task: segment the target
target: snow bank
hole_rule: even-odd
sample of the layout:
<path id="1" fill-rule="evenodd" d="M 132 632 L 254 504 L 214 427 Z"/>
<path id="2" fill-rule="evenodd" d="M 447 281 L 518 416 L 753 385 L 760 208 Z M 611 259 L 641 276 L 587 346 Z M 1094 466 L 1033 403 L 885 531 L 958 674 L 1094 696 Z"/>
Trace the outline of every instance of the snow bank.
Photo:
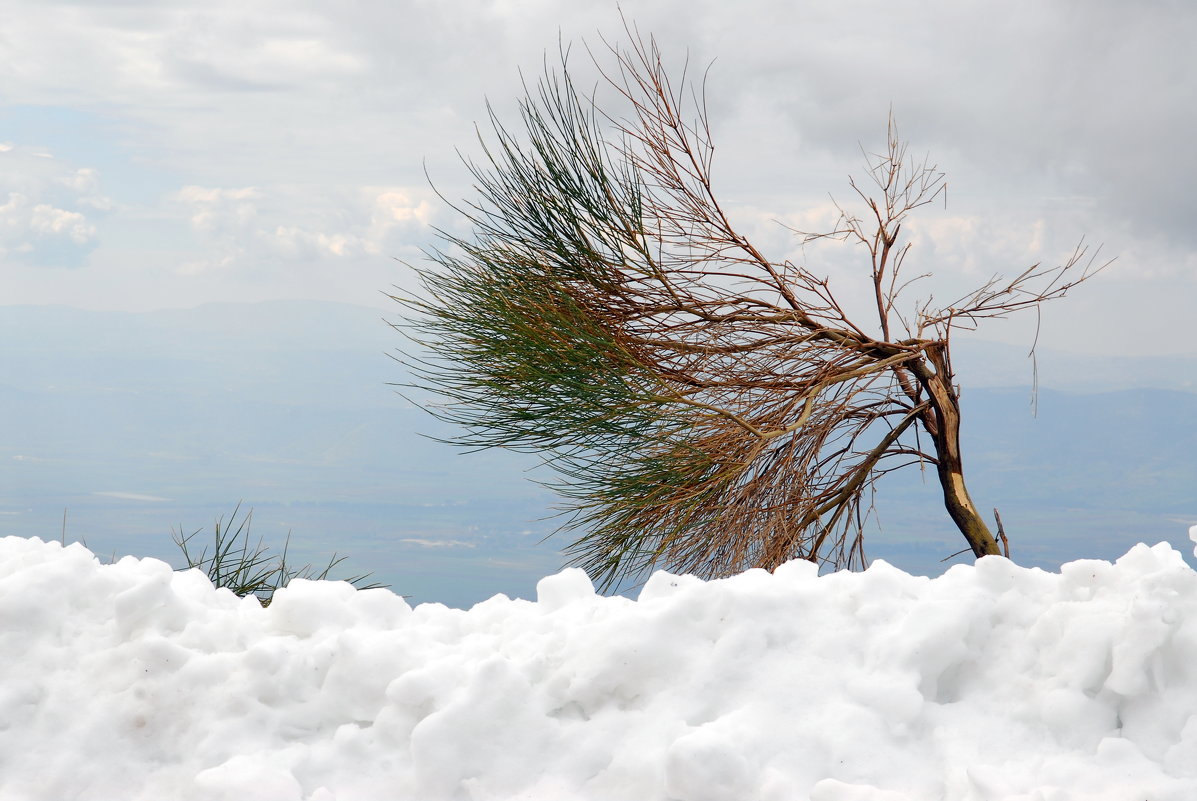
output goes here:
<path id="1" fill-rule="evenodd" d="M 818 576 L 807 562 L 711 582 L 659 573 L 636 600 L 598 597 L 582 572 L 572 569 L 540 581 L 536 603 L 496 597 L 465 612 L 428 604 L 413 609 L 388 590 L 357 591 L 343 583 L 297 581 L 267 609 L 212 587 L 199 572 L 175 573 L 163 562 L 129 558 L 105 567 L 81 546 L 5 537 L 0 548 L 0 799 L 200 799 L 212 801 L 515 799 L 631 801 L 926 801 L 930 799 L 1179 801 L 1197 798 L 1197 576 L 1169 546 L 1137 546 L 1116 563 L 1078 560 L 1054 575 L 991 557 L 931 580 L 878 563 L 865 573 Z"/>

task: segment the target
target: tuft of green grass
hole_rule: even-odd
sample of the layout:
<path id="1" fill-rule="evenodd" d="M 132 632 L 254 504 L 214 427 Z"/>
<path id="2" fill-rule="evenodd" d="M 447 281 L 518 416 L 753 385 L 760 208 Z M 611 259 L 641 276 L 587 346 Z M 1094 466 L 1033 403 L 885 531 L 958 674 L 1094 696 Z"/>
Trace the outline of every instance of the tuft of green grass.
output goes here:
<path id="1" fill-rule="evenodd" d="M 347 558 L 334 553 L 326 565 L 318 569 L 309 564 L 296 567 L 288 561 L 290 532 L 280 554 L 272 554 L 269 546 L 264 545 L 260 536 L 255 544 L 251 538 L 252 509 L 240 516 L 242 504 L 238 503 L 226 522 L 222 516 L 215 521 L 213 542 L 196 552 L 194 541 L 204 529 L 198 529 L 187 535 L 182 534 L 182 526 L 177 530 L 172 529 L 172 538 L 183 554 L 187 569 L 201 569 L 215 586 L 229 589 L 240 597 L 253 596 L 264 606 L 268 606 L 277 590 L 297 578 L 314 580 L 344 580 L 360 589 L 386 588 L 390 585 L 367 581 L 373 575 L 369 573 L 342 579 L 333 579 L 332 572 Z"/>

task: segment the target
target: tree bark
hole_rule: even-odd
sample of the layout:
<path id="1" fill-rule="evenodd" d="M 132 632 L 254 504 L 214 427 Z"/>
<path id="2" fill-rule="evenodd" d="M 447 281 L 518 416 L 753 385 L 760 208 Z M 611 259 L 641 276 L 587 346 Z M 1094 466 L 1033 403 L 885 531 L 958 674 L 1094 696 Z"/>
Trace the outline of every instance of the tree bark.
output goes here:
<path id="1" fill-rule="evenodd" d="M 951 383 L 952 377 L 946 343 L 933 343 L 924 350 L 933 369 L 929 369 L 926 363 L 916 362 L 911 369 L 926 389 L 931 399 L 931 408 L 926 411 L 925 428 L 932 437 L 936 453 L 937 471 L 943 494 L 946 509 L 976 556 L 997 555 L 1001 553 L 997 542 L 969 494 L 964 479 L 960 448 L 960 413 L 957 394 Z"/>

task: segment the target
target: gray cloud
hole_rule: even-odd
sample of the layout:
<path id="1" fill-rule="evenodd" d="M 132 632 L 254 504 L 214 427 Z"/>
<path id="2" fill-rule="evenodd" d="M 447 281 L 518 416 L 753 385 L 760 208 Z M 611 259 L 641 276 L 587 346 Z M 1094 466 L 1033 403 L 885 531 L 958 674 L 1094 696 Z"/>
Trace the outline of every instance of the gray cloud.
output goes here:
<path id="1" fill-rule="evenodd" d="M 1152 291 L 1176 295 L 1197 290 L 1197 231 L 1192 190 L 1197 161 L 1189 142 L 1197 120 L 1191 97 L 1197 70 L 1186 35 L 1197 23 L 1197 7 L 1185 2 L 917 0 L 900 4 L 864 0 L 743 2 L 626 0 L 622 12 L 643 31 L 656 34 L 676 72 L 688 58 L 693 77 L 710 65 L 708 99 L 716 142 L 716 179 L 735 216 L 783 257 L 799 257 L 794 238 L 774 222 L 819 218 L 830 192 L 841 198 L 860 161 L 859 147 L 880 144 L 891 107 L 914 151 L 927 152 L 948 172 L 949 208 L 927 214 L 918 249 L 926 263 L 966 277 L 1015 269 L 1021 260 L 1063 258 L 1084 233 L 1122 257 L 1097 295 L 1149 298 Z M 408 254 L 429 240 L 426 222 L 454 223 L 424 189 L 424 165 L 449 197 L 470 194 L 456 150 L 477 155 L 473 122 L 485 119 L 488 96 L 504 119 L 512 119 L 521 74 L 535 80 L 544 60 L 555 61 L 558 41 L 574 42 L 573 62 L 584 86 L 593 81 L 582 38 L 602 57 L 602 37 L 624 39 L 616 4 L 573 4 L 562 1 L 453 3 L 374 0 L 339 6 L 310 0 L 51 3 L 13 0 L 0 39 L 0 90 L 4 104 L 32 103 L 106 112 L 140 168 L 177 176 L 177 184 L 133 219 L 123 207 L 110 212 L 132 232 L 138 225 L 184 225 L 190 238 L 154 253 L 159 272 L 207 275 L 252 282 L 267 296 L 274 280 L 294 297 L 296 276 L 319 276 L 320 267 Z M 420 215 L 389 223 L 375 201 L 386 190 L 429 204 Z M 44 203 L 97 225 L 98 211 L 81 200 L 90 190 L 77 187 L 72 204 Z M 62 242 L 87 232 L 61 219 L 45 223 Z M 111 193 L 119 176 L 106 164 L 102 177 Z M 91 260 L 109 265 L 103 245 Z M 309 294 L 325 295 L 314 278 Z"/>

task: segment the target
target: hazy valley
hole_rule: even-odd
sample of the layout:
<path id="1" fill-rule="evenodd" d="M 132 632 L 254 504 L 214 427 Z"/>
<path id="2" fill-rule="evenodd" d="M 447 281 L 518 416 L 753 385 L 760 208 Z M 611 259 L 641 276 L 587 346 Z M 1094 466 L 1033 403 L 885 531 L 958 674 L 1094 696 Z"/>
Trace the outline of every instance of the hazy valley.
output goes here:
<path id="1" fill-rule="evenodd" d="M 504 453 L 465 454 L 425 436 L 451 433 L 387 385 L 405 380 L 403 367 L 387 356 L 403 340 L 384 322 L 384 310 L 316 302 L 211 305 L 184 311 L 137 314 L 87 312 L 57 307 L 0 307 L 0 534 L 59 538 L 66 509 L 66 539 L 84 539 L 97 553 L 151 555 L 178 562 L 169 531 L 206 528 L 240 502 L 254 509 L 254 533 L 279 546 L 290 530 L 293 550 L 304 559 L 323 560 L 334 550 L 348 555 L 347 572 L 371 571 L 413 600 L 468 604 L 498 592 L 527 597 L 538 578 L 560 566 L 563 540 L 540 541 L 553 530 L 553 495 L 528 478 L 534 457 Z M 1136 541 L 1186 543 L 1186 530 L 1197 518 L 1197 359 L 1110 360 L 1041 351 L 1037 416 L 1031 413 L 1030 368 L 1022 349 L 961 341 L 955 362 L 964 389 L 965 457 L 973 496 L 985 507 L 999 506 L 1018 562 L 1050 568 L 1075 557 L 1115 558 Z M 938 573 L 960 544 L 933 490 L 914 470 L 884 482 L 876 504 L 883 531 L 872 533 L 868 554 L 917 572 Z"/>

